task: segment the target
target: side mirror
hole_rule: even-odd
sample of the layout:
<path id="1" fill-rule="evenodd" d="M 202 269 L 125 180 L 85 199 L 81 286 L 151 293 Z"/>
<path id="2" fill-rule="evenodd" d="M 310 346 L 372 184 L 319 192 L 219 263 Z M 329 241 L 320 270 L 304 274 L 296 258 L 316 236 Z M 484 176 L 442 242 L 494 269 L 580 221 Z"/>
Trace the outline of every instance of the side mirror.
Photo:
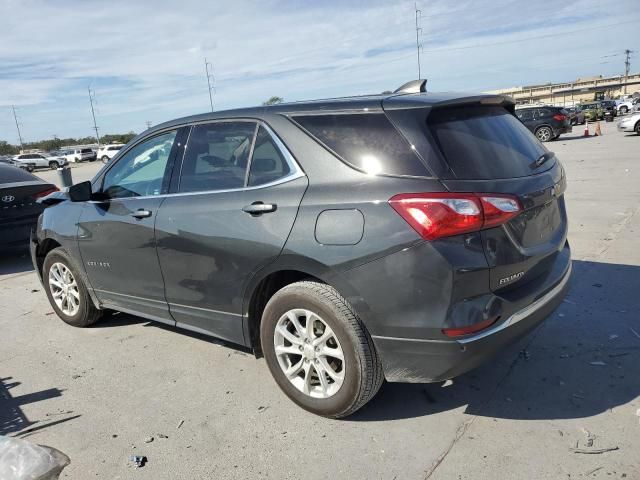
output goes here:
<path id="1" fill-rule="evenodd" d="M 73 202 L 79 202 L 90 201 L 92 194 L 92 185 L 90 181 L 86 181 L 71 186 L 68 190 L 69 199 Z"/>

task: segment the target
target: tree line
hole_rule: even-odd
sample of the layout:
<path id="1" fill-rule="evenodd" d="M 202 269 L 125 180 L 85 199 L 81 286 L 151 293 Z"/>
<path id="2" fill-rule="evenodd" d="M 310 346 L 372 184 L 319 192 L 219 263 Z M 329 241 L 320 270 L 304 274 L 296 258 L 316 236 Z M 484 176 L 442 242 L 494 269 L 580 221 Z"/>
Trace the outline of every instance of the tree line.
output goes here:
<path id="1" fill-rule="evenodd" d="M 37 149 L 48 152 L 58 150 L 63 146 L 72 145 L 76 145 L 97 144 L 96 137 L 89 136 L 81 138 L 55 138 L 33 142 L 28 142 L 24 143 L 22 148 L 26 150 Z M 126 143 L 136 136 L 135 131 L 123 134 L 109 134 L 101 136 L 100 140 L 101 144 L 122 143 Z M 0 140 L 0 155 L 14 155 L 20 153 L 20 146 L 11 144 L 6 141 Z"/>

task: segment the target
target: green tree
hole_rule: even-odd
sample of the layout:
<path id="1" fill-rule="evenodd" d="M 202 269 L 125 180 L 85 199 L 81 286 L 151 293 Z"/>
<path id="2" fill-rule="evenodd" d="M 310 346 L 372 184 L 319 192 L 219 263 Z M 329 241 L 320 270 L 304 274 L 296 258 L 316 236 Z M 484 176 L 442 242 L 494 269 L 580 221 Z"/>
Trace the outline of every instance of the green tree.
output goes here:
<path id="1" fill-rule="evenodd" d="M 271 96 L 267 101 L 263 102 L 263 106 L 273 105 L 282 103 L 285 100 L 281 97 L 277 96 Z"/>
<path id="2" fill-rule="evenodd" d="M 19 150 L 16 146 L 12 145 L 5 141 L 0 141 L 0 155 L 12 155 L 17 154 Z"/>

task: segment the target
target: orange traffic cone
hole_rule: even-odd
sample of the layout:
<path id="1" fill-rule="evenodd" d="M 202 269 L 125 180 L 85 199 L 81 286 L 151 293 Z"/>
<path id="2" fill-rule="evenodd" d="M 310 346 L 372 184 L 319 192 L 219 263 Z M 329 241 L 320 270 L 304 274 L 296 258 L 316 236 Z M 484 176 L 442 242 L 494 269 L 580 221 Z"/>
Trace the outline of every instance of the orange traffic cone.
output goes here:
<path id="1" fill-rule="evenodd" d="M 595 136 L 602 136 L 602 134 L 599 121 L 596 122 L 595 132 Z"/>
<path id="2" fill-rule="evenodd" d="M 583 136 L 585 137 L 589 137 L 590 136 L 588 124 L 588 121 L 585 121 L 585 127 Z"/>

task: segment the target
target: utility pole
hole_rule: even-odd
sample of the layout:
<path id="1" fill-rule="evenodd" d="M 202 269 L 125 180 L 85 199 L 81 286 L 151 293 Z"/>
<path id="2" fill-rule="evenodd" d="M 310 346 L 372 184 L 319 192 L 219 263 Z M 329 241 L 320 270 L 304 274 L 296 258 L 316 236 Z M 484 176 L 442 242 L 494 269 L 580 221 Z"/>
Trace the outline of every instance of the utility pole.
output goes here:
<path id="1" fill-rule="evenodd" d="M 418 20 L 422 10 L 418 10 L 417 3 L 418 2 L 414 3 L 415 13 L 415 21 L 416 39 L 417 55 L 418 75 L 418 79 L 422 78 L 421 77 L 420 53 L 420 51 L 422 46 L 419 39 L 420 32 L 423 30 L 419 26 Z"/>
<path id="2" fill-rule="evenodd" d="M 18 120 L 16 112 L 15 107 L 16 106 L 12 105 L 12 109 L 15 122 L 18 134 L 20 145 L 21 150 L 23 150 L 23 140 L 22 138 Z"/>
<path id="3" fill-rule="evenodd" d="M 625 53 L 625 75 L 624 90 L 624 94 L 627 94 L 627 85 L 628 77 L 630 70 L 630 54 L 634 52 L 629 49 L 626 49 L 624 53 Z"/>
<path id="4" fill-rule="evenodd" d="M 95 91 L 93 93 L 89 85 L 88 87 L 88 91 L 91 109 L 92 116 L 93 120 L 94 128 L 98 145 L 98 148 L 100 148 L 100 140 L 97 123 L 96 122 L 95 113 L 93 103 L 95 95 Z"/>
<path id="5" fill-rule="evenodd" d="M 145 122 L 147 129 L 151 128 L 152 124 L 152 122 L 151 121 L 147 121 Z"/>
<path id="6" fill-rule="evenodd" d="M 213 104 L 212 93 L 211 78 L 213 77 L 213 73 L 209 74 L 209 66 L 213 70 L 212 64 L 205 59 L 205 67 L 208 85 L 208 89 L 210 101 L 211 110 L 212 112 L 214 111 Z M 215 82 L 215 77 L 214 80 Z"/>

